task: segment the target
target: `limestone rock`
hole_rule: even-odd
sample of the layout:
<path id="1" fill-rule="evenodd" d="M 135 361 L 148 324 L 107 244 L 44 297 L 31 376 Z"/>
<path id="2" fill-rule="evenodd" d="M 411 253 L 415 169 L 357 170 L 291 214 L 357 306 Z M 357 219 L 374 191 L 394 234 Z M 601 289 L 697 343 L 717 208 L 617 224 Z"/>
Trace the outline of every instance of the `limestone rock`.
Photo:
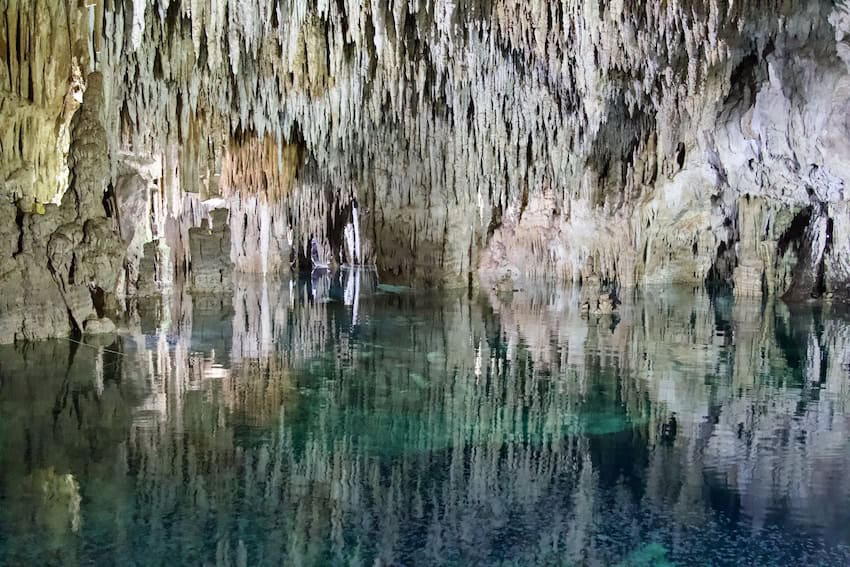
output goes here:
<path id="1" fill-rule="evenodd" d="M 150 202 L 148 184 L 140 175 L 134 173 L 120 177 L 115 185 L 115 199 L 117 210 L 119 232 L 126 251 L 126 292 L 130 295 L 135 294 L 139 273 L 139 267 L 146 242 L 150 240 Z"/>
<path id="2" fill-rule="evenodd" d="M 82 105 L 71 123 L 71 132 L 72 140 L 69 159 L 73 180 L 72 186 L 76 199 L 76 207 L 79 218 L 83 219 L 104 216 L 102 200 L 104 191 L 110 172 L 107 135 L 101 121 L 103 102 L 103 76 L 99 73 L 91 73 L 87 79 L 87 86 Z"/>
<path id="3" fill-rule="evenodd" d="M 504 275 L 497 281 L 493 287 L 493 289 L 500 293 L 510 293 L 515 291 L 515 283 L 509 271 L 508 273 Z"/>
<path id="4" fill-rule="evenodd" d="M 142 254 L 138 264 L 138 277 L 136 281 L 136 288 L 135 292 L 138 297 L 147 297 L 159 294 L 162 291 L 158 277 L 161 271 L 161 265 L 159 259 L 159 241 L 153 241 L 144 244 Z"/>
<path id="5" fill-rule="evenodd" d="M 198 292 L 210 292 L 227 291 L 232 289 L 232 272 L 233 264 L 230 257 L 231 248 L 230 231 L 228 224 L 228 211 L 224 209 L 218 209 L 213 211 L 209 219 L 204 220 L 199 228 L 190 229 L 189 233 L 191 256 L 190 281 L 192 290 Z"/>
<path id="6" fill-rule="evenodd" d="M 109 166 L 105 132 L 99 118 L 103 100 L 102 81 L 94 74 L 88 79 L 89 86 L 82 109 L 73 122 L 71 147 L 73 180 L 70 190 L 64 195 L 61 206 L 48 205 L 34 212 L 25 212 L 9 207 L 0 208 L 5 227 L 15 227 L 9 236 L 14 245 L 10 245 L 0 263 L 3 267 L 0 283 L 0 342 L 37 339 L 65 335 L 74 330 L 82 331 L 86 321 L 99 316 L 109 302 L 109 296 L 114 293 L 123 262 L 125 249 L 106 214 L 102 202 Z"/>
<path id="7" fill-rule="evenodd" d="M 616 306 L 613 299 L 609 293 L 604 293 L 599 296 L 598 300 L 597 311 L 595 311 L 599 314 L 606 315 L 613 313 L 616 308 Z"/>
<path id="8" fill-rule="evenodd" d="M 803 298 L 824 291 L 846 296 L 850 252 L 837 236 L 845 234 L 850 172 L 850 132 L 844 120 L 850 107 L 850 4 L 846 1 L 672 0 L 660 3 L 514 2 L 305 2 L 298 0 L 160 0 L 128 3 L 6 3 L 0 10 L 10 35 L 0 62 L 0 198 L 24 204 L 23 253 L 47 246 L 53 231 L 64 223 L 104 216 L 98 208 L 110 183 L 120 210 L 142 210 L 141 202 L 126 195 L 128 175 L 141 175 L 149 191 L 150 233 L 133 232 L 124 280 L 131 291 L 144 240 L 160 239 L 162 282 L 179 280 L 190 261 L 200 287 L 229 279 L 229 262 L 206 265 L 212 256 L 232 258 L 238 270 L 265 273 L 286 269 L 291 258 L 308 258 L 314 237 L 326 258 L 338 259 L 351 204 L 359 203 L 360 264 L 375 262 L 384 280 L 464 288 L 479 273 L 580 282 L 585 261 L 592 257 L 600 280 L 620 289 L 647 284 L 719 282 L 733 284 L 739 297 L 764 293 Z M 226 253 L 198 232 L 203 217 L 213 208 L 229 208 L 230 250 Z M 57 238 L 52 252 L 63 271 L 69 261 L 67 243 Z M 47 224 L 29 220 L 43 205 Z M 61 203 L 62 214 L 50 213 L 50 202 Z M 97 271 L 112 276 L 109 259 Z M 118 214 L 122 237 L 130 233 Z"/>
<path id="9" fill-rule="evenodd" d="M 84 332 L 88 335 L 98 335 L 114 333 L 116 331 L 116 327 L 112 320 L 105 318 L 94 318 L 86 320 L 84 326 Z"/>

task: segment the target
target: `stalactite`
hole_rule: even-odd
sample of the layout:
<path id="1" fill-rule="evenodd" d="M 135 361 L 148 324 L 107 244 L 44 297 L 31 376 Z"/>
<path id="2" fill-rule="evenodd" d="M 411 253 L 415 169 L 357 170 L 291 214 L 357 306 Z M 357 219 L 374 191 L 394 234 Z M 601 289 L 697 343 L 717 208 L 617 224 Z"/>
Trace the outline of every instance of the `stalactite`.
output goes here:
<path id="1" fill-rule="evenodd" d="M 675 1 L 650 5 L 632 2 L 592 5 L 577 1 L 520 3 L 507 0 L 467 6 L 444 0 L 426 4 L 379 1 L 307 4 L 301 0 L 269 1 L 158 0 L 151 2 L 96 3 L 90 9 L 31 8 L 8 2 L 0 6 L 8 30 L 20 28 L 28 43 L 11 36 L 2 58 L 4 130 L 1 184 L 5 194 L 45 201 L 62 192 L 61 151 L 45 131 L 70 112 L 61 105 L 74 90 L 72 56 L 84 73 L 93 67 L 88 45 L 106 81 L 108 135 L 114 182 L 125 154 L 162 161 L 166 214 L 186 232 L 194 220 L 181 193 L 198 194 L 203 201 L 224 192 L 234 196 L 232 206 L 265 192 L 271 208 L 287 209 L 287 221 L 302 252 L 313 236 L 330 247 L 324 224 L 355 197 L 361 205 L 362 240 L 383 273 L 392 279 L 462 286 L 480 267 L 497 273 L 516 268 L 509 255 L 530 257 L 519 269 L 527 276 L 575 280 L 586 258 L 595 257 L 603 276 L 623 285 L 704 281 L 719 263 L 718 249 L 733 250 L 734 203 L 747 193 L 786 207 L 845 203 L 847 136 L 840 125 L 846 104 L 847 6 L 788 2 Z M 526 222 L 523 201 L 535 208 L 542 201 L 539 224 Z M 48 22 L 51 33 L 41 37 L 35 22 Z M 499 252 L 515 240 L 523 250 Z M 63 53 L 49 66 L 44 53 Z M 22 135 L 25 156 L 15 149 Z"/>

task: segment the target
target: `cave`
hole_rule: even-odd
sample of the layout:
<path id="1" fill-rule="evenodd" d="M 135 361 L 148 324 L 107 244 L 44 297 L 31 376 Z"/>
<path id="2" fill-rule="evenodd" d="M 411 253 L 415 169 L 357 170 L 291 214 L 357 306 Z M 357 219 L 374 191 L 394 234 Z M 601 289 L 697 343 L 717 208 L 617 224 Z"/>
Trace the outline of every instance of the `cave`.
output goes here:
<path id="1" fill-rule="evenodd" d="M 850 564 L 850 486 L 844 473 L 850 463 L 850 129 L 850 0 L 691 0 L 592 2 L 573 0 L 154 0 L 0 1 L 0 522 L 0 564 L 447 565 Z"/>

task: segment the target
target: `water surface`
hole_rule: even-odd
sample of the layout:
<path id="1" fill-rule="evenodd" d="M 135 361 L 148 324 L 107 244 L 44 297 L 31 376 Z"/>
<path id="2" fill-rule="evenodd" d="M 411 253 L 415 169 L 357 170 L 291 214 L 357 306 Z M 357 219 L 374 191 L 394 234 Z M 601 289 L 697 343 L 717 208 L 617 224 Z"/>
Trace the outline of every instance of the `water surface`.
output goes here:
<path id="1" fill-rule="evenodd" d="M 59 341 L 0 348 L 0 564 L 240 565 L 844 565 L 850 563 L 850 319 L 838 309 L 739 302 L 702 291 L 656 290 L 626 300 L 615 317 L 582 316 L 576 291 L 544 287 L 506 295 L 420 292 L 376 285 L 366 274 L 346 273 L 307 281 L 241 282 L 232 296 L 175 297 L 163 304 L 143 303 L 131 327 L 117 337 L 81 344 Z"/>

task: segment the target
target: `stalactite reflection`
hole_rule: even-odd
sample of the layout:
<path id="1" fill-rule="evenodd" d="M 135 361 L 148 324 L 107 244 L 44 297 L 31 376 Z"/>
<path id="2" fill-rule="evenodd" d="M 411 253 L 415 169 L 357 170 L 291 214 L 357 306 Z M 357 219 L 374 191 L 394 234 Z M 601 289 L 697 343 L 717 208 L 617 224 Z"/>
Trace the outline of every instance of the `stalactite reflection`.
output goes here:
<path id="1" fill-rule="evenodd" d="M 369 271 L 346 270 L 320 281 L 237 280 L 232 295 L 176 296 L 167 304 L 141 309 L 138 331 L 106 344 L 41 343 L 0 349 L 0 563 L 149 563 L 241 565 L 256 564 L 612 564 L 622 561 L 722 562 L 733 556 L 746 563 L 811 561 L 845 565 L 849 558 L 850 457 L 850 317 L 823 307 L 792 311 L 780 303 L 748 303 L 700 291 L 668 290 L 626 298 L 617 315 L 587 316 L 572 290 L 544 289 L 476 295 L 421 293 L 377 284 Z"/>

